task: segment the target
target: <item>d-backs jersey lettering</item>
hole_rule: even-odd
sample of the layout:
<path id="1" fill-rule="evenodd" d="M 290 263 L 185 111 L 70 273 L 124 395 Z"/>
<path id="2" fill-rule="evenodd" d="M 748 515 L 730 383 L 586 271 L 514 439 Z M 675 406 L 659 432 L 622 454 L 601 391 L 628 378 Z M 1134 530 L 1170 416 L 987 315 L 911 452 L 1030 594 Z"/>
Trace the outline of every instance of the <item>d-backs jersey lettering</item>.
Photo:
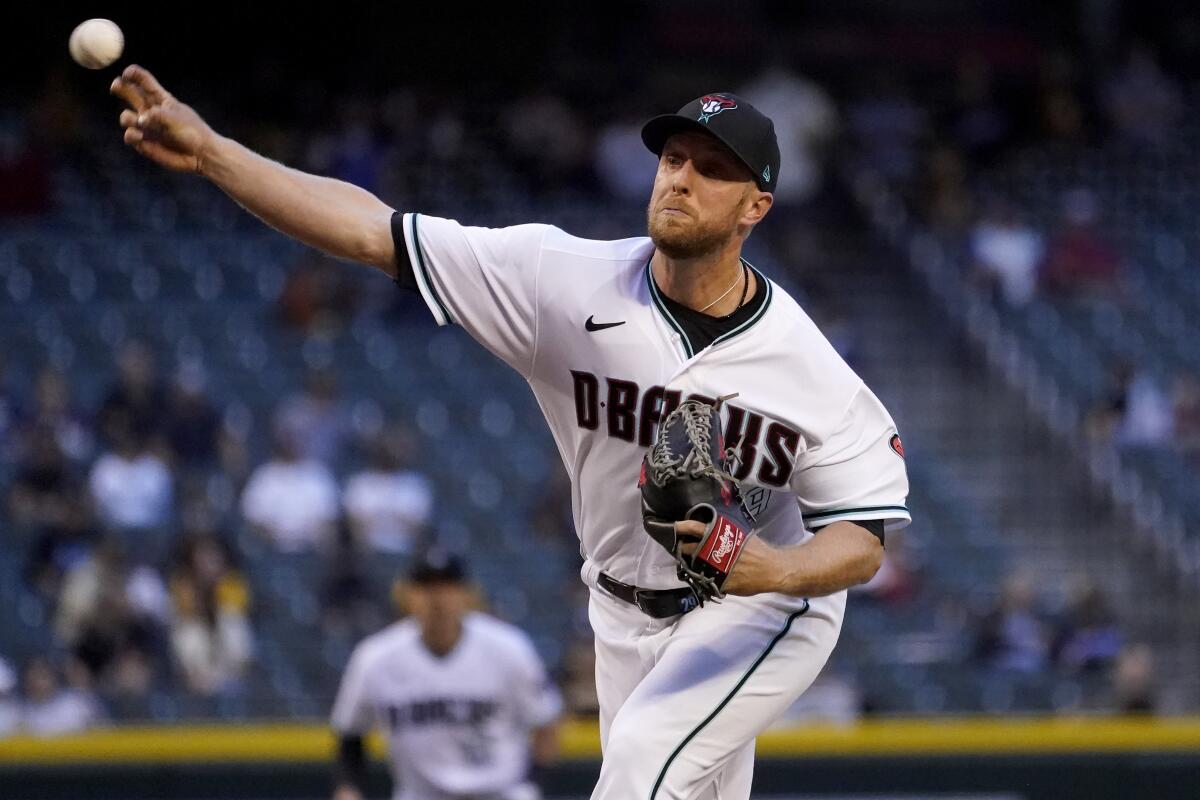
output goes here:
<path id="1" fill-rule="evenodd" d="M 902 456 L 889 442 L 898 432 L 887 410 L 839 356 L 796 301 L 756 270 L 756 279 L 766 286 L 767 298 L 754 316 L 697 352 L 671 313 L 651 276 L 652 241 L 643 237 L 612 241 L 584 240 L 547 225 L 533 224 L 497 229 L 462 226 L 455 221 L 411 213 L 394 217 L 393 226 L 402 273 L 407 269 L 438 324 L 457 324 L 526 378 L 548 423 L 573 486 L 573 512 L 582 554 L 618 580 L 648 588 L 678 587 L 673 559 L 642 532 L 637 481 L 640 459 L 654 436 L 655 425 L 682 400 L 738 395 L 722 407 L 726 444 L 736 446 L 741 459 L 738 474 L 759 534 L 776 546 L 802 542 L 811 529 L 839 520 L 884 520 L 890 529 L 908 524 L 907 479 Z"/>

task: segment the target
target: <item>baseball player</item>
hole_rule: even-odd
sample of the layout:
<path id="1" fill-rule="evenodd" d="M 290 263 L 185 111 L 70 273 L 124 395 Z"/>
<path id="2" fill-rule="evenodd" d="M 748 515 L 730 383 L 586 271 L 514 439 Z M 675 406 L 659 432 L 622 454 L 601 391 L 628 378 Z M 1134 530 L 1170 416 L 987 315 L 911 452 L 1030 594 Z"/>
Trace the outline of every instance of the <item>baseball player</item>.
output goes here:
<path id="1" fill-rule="evenodd" d="M 472 599 L 463 562 L 458 558 L 434 551 L 418 561 L 411 573 L 405 601 L 411 616 L 371 636 L 357 646 L 346 669 L 332 713 L 332 725 L 339 739 L 335 800 L 360 800 L 364 733 L 381 728 L 388 739 L 397 800 L 537 800 L 537 785 L 529 780 L 531 766 L 543 766 L 554 754 L 561 701 L 529 639 L 519 628 L 469 609 Z"/>
<path id="2" fill-rule="evenodd" d="M 163 166 L 202 174 L 266 223 L 328 253 L 374 266 L 422 296 L 438 324 L 457 324 L 526 378 L 545 416 L 569 475 L 595 639 L 603 760 L 594 798 L 747 798 L 750 792 L 755 737 L 792 704 L 820 672 L 840 633 L 848 587 L 870 580 L 882 561 L 885 532 L 909 522 L 903 450 L 894 423 L 880 402 L 841 359 L 795 301 L 740 255 L 745 240 L 770 211 L 781 167 L 772 122 L 731 93 L 708 94 L 646 124 L 642 140 L 660 159 L 647 210 L 648 235 L 617 241 L 586 241 L 544 224 L 487 229 L 391 208 L 360 188 L 282 167 L 213 132 L 194 110 L 172 98 L 147 71 L 132 65 L 112 86 L 132 108 L 120 114 L 126 143 Z M 690 399 L 720 404 L 723 440 L 737 455 L 732 471 L 753 526 L 721 587 L 726 599 L 701 605 L 694 585 L 681 580 L 680 562 L 642 518 L 639 470 L 661 420 Z M 672 524 L 686 555 L 712 523 L 687 518 Z"/>

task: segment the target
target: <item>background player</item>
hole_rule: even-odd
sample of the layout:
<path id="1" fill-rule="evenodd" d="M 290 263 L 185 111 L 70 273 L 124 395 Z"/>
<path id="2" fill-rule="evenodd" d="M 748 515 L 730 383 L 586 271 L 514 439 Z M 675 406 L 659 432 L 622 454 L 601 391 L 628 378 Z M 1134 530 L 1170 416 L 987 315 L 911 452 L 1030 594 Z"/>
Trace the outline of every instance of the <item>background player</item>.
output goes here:
<path id="1" fill-rule="evenodd" d="M 749 797 L 755 737 L 794 702 L 822 669 L 840 635 L 846 588 L 868 580 L 881 563 L 884 526 L 906 524 L 907 481 L 895 425 L 881 404 L 837 354 L 795 302 L 740 257 L 743 243 L 770 210 L 781 164 L 772 122 L 733 94 L 707 95 L 645 126 L 642 139 L 661 157 L 648 209 L 649 238 L 590 242 L 540 224 L 489 231 L 416 214 L 401 215 L 360 188 L 282 167 L 213 132 L 193 110 L 173 99 L 146 70 L 130 66 L 112 88 L 134 108 L 120 115 L 126 142 L 165 167 L 199 172 L 273 227 L 332 254 L 371 264 L 421 293 L 439 324 L 458 324 L 530 381 L 573 482 L 573 502 L 597 646 L 597 678 L 604 760 L 594 797 Z M 657 421 L 685 397 L 739 396 L 723 406 L 726 441 L 737 443 L 746 498 L 758 524 L 725 588 L 738 597 L 695 611 L 694 595 L 676 579 L 674 559 L 643 534 L 636 475 Z"/>
<path id="2" fill-rule="evenodd" d="M 386 732 L 397 800 L 445 800 L 462 797 L 520 800 L 540 795 L 530 777 L 530 766 L 543 767 L 553 758 L 557 745 L 556 721 L 562 705 L 530 640 L 519 628 L 470 609 L 473 599 L 461 559 L 433 551 L 415 565 L 404 593 L 404 605 L 411 616 L 363 640 L 351 655 L 332 713 L 332 725 L 338 737 L 337 800 L 358 800 L 364 763 L 363 735 L 372 728 Z"/>

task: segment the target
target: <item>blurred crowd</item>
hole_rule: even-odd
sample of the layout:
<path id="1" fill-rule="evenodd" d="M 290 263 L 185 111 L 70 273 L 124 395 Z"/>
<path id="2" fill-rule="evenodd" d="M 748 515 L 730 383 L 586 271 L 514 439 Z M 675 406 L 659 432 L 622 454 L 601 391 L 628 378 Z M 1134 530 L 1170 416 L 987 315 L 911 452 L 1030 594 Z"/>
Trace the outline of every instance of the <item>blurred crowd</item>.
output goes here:
<path id="1" fill-rule="evenodd" d="M 332 628 L 361 591 L 355 579 L 364 558 L 408 553 L 422 541 L 435 506 L 429 478 L 410 467 L 413 442 L 403 426 L 386 426 L 368 441 L 355 439 L 330 373 L 314 371 L 304 389 L 281 400 L 272 417 L 272 453 L 263 463 L 250 464 L 235 408 L 221 408 L 207 392 L 202 368 L 183 363 L 169 380 L 163 377 L 149 348 L 134 339 L 119 351 L 114 382 L 97 409 L 76 406 L 68 375 L 44 367 L 28 395 L 8 386 L 4 394 L 7 424 L 0 433 L 0 452 L 14 465 L 5 492 L 5 546 L 25 550 L 24 579 L 53 634 L 53 650 L 23 667 L 21 725 L 34 732 L 88 724 L 100 713 L 94 690 L 111 703 L 144 700 L 154 688 L 172 684 L 203 698 L 238 694 L 254 654 L 253 596 L 240 564 L 238 530 L 246 530 L 274 553 L 320 552 L 329 564 L 322 613 Z M 374 616 L 357 620 L 354 630 L 377 627 L 386 607 L 381 598 Z M 13 691 L 12 667 L 6 667 L 5 693 Z M 353 464 L 340 477 L 333 464 Z"/>
<path id="2" fill-rule="evenodd" d="M 860 164 L 886 177 L 904 192 L 926 227 L 963 254 L 969 281 L 1004 311 L 1019 313 L 1037 299 L 1067 308 L 1089 309 L 1112 304 L 1122 314 L 1143 314 L 1152 320 L 1161 309 L 1141 307 L 1131 284 L 1132 253 L 1105 198 L 1085 175 L 1074 175 L 1074 184 L 1061 188 L 1054 211 L 1023 206 L 1022 188 L 1009 172 L 1020 167 L 1023 153 L 1034 150 L 1060 160 L 1089 149 L 1146 158 L 1178 146 L 1187 108 L 1185 85 L 1162 67 L 1153 46 L 1134 40 L 1110 67 L 1091 73 L 1080 54 L 1061 49 L 1043 56 L 1033 86 L 1014 87 L 980 58 L 966 58 L 959 66 L 950 97 L 917 99 L 902 88 L 879 83 L 886 100 L 857 117 Z M 1122 445 L 1170 446 L 1192 456 L 1200 452 L 1200 376 L 1191 370 L 1162 375 L 1120 357 L 1111 364 L 1111 385 L 1089 411 L 1088 433 L 1097 440 Z"/>
<path id="3" fill-rule="evenodd" d="M 1094 707 L 1120 713 L 1139 714 L 1155 712 L 1157 703 L 1152 652 L 1145 644 L 1128 642 L 1110 596 L 1088 576 L 1079 575 L 1063 594 L 1057 587 L 1039 587 L 1030 575 L 1018 572 L 1007 577 L 997 600 L 974 615 L 973 659 L 992 673 L 1018 676 L 1052 674 L 1079 682 L 1079 699 L 1063 698 L 1062 703 L 1083 702 L 1085 691 Z"/>

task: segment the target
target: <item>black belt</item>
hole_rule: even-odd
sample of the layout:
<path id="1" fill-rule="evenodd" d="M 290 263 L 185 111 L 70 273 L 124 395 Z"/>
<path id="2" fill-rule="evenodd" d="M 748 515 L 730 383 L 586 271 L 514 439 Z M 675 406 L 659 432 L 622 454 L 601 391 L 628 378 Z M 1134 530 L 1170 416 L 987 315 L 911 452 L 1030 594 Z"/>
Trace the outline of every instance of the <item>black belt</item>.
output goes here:
<path id="1" fill-rule="evenodd" d="M 699 605 L 698 597 L 690 587 L 682 587 L 674 589 L 656 590 L 643 589 L 619 581 L 600 571 L 597 581 L 598 585 L 619 599 L 636 606 L 642 611 L 652 618 L 664 618 L 687 613 Z"/>

